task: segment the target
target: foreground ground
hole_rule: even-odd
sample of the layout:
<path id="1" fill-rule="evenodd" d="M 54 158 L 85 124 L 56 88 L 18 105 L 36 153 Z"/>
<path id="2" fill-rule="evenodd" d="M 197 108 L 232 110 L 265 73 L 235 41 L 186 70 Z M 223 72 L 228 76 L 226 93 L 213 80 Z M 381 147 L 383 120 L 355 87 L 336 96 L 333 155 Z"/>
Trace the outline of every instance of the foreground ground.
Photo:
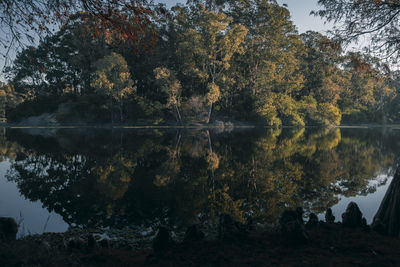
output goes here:
<path id="1" fill-rule="evenodd" d="M 325 223 L 306 230 L 308 240 L 300 242 L 293 240 L 289 240 L 278 233 L 249 231 L 245 234 L 231 235 L 221 240 L 212 241 L 208 240 L 186 242 L 178 244 L 172 244 L 167 248 L 158 251 L 148 248 L 135 251 L 126 247 L 118 248 L 118 244 L 103 244 L 86 240 L 81 240 L 81 244 L 66 244 L 61 234 L 49 234 L 45 237 L 38 236 L 27 238 L 13 242 L 0 244 L 0 266 L 140 266 L 144 265 L 155 266 L 264 266 L 269 265 L 286 266 L 400 266 L 400 239 L 381 235 L 371 230 L 361 229 L 345 228 L 338 224 L 329 224 Z"/>

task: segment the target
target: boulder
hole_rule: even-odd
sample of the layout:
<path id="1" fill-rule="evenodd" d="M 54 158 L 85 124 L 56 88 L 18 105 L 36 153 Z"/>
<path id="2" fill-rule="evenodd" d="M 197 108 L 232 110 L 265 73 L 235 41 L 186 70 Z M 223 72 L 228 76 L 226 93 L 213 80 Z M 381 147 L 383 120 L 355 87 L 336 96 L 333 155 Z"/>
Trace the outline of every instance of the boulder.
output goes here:
<path id="1" fill-rule="evenodd" d="M 297 218 L 301 224 L 304 224 L 303 216 L 304 212 L 302 207 L 298 207 L 296 208 Z"/>
<path id="2" fill-rule="evenodd" d="M 91 233 L 88 237 L 87 242 L 87 248 L 90 250 L 94 249 L 96 247 L 97 243 L 95 239 Z"/>
<path id="3" fill-rule="evenodd" d="M 230 240 L 232 241 L 237 240 L 241 240 L 246 237 L 247 233 L 247 229 L 246 226 L 236 221 L 228 214 L 222 214 L 219 219 L 219 238 L 223 240 Z"/>
<path id="4" fill-rule="evenodd" d="M 318 225 L 318 218 L 316 214 L 312 213 L 310 213 L 308 222 L 307 222 L 306 226 L 310 228 L 317 227 Z"/>
<path id="5" fill-rule="evenodd" d="M 331 208 L 328 208 L 325 214 L 325 219 L 326 223 L 334 223 L 335 219 L 335 216 L 334 216 Z"/>
<path id="6" fill-rule="evenodd" d="M 84 250 L 86 248 L 87 244 L 84 239 L 83 239 L 80 237 L 73 237 L 68 240 L 67 245 L 68 250 Z"/>
<path id="7" fill-rule="evenodd" d="M 100 246 L 100 247 L 104 248 L 108 248 L 110 247 L 110 243 L 108 239 L 105 238 L 103 239 L 99 242 Z"/>
<path id="8" fill-rule="evenodd" d="M 0 217 L 0 240 L 7 241 L 12 241 L 16 239 L 16 235 L 18 231 L 18 226 L 16 222 L 13 218 L 4 217 Z"/>
<path id="9" fill-rule="evenodd" d="M 171 235 L 170 230 L 165 227 L 160 226 L 157 235 L 153 241 L 153 249 L 156 253 L 164 251 L 168 249 L 173 243 Z"/>
<path id="10" fill-rule="evenodd" d="M 204 239 L 205 235 L 203 232 L 198 229 L 196 225 L 191 225 L 187 230 L 185 234 L 184 241 L 187 242 L 193 242 L 200 241 Z"/>
<path id="11" fill-rule="evenodd" d="M 281 232 L 286 240 L 287 241 L 294 243 L 303 243 L 307 242 L 308 238 L 308 237 L 305 231 L 303 223 L 302 216 L 300 218 L 300 214 L 299 210 L 294 211 L 292 210 L 287 210 L 282 213 L 282 214 L 279 220 L 279 223 Z"/>
<path id="12" fill-rule="evenodd" d="M 347 207 L 346 211 L 342 215 L 342 225 L 345 227 L 351 227 L 353 228 L 358 227 L 362 227 L 362 214 L 357 204 L 353 202 L 351 202 Z"/>

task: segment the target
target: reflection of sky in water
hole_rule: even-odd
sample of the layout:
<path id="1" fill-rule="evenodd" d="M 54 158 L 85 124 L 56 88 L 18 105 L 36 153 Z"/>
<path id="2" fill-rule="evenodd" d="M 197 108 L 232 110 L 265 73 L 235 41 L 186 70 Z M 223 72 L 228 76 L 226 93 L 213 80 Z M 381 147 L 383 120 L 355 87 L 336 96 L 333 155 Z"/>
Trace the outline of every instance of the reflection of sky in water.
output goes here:
<path id="1" fill-rule="evenodd" d="M 42 233 L 48 219 L 49 217 L 46 228 L 46 232 L 63 232 L 67 230 L 68 226 L 63 220 L 61 216 L 53 212 L 49 213 L 46 209 L 42 207 L 42 203 L 40 201 L 32 202 L 28 200 L 20 194 L 19 190 L 14 182 L 8 182 L 5 175 L 10 166 L 10 162 L 0 162 L 0 217 L 11 217 L 19 221 L 22 216 L 22 224 L 25 229 L 25 234 L 29 234 Z M 22 234 L 23 230 L 21 226 L 19 234 Z"/>
<path id="2" fill-rule="evenodd" d="M 363 215 L 367 220 L 368 224 L 372 223 L 373 218 L 378 210 L 387 190 L 389 187 L 393 177 L 389 177 L 386 183 L 381 186 L 377 185 L 376 191 L 370 194 L 363 196 L 348 197 L 338 196 L 340 200 L 337 204 L 332 207 L 332 211 L 335 217 L 336 217 L 335 221 L 340 221 L 342 220 L 341 216 L 345 211 L 347 207 L 350 202 L 355 202 L 359 207 Z M 387 177 L 384 175 L 380 175 L 374 180 L 369 184 L 373 184 L 373 181 L 382 181 Z M 326 220 L 324 219 L 325 213 L 319 215 L 320 220 Z"/>
<path id="3" fill-rule="evenodd" d="M 46 228 L 46 232 L 63 232 L 67 230 L 68 226 L 63 220 L 61 216 L 53 212 L 49 213 L 45 208 L 43 208 L 40 201 L 32 202 L 21 196 L 15 183 L 7 181 L 5 175 L 9 167 L 9 162 L 2 162 L 0 165 L 0 217 L 12 217 L 19 221 L 22 215 L 24 228 L 26 234 L 31 233 L 42 233 L 47 220 L 49 218 Z M 377 190 L 373 193 L 364 196 L 346 197 L 338 196 L 340 199 L 339 203 L 333 206 L 332 209 L 333 213 L 336 218 L 336 221 L 341 221 L 341 215 L 345 210 L 348 204 L 352 201 L 357 203 L 364 216 L 370 225 L 392 180 L 390 176 L 385 184 L 377 187 Z M 324 214 L 319 214 L 319 218 L 324 220 Z M 382 181 L 382 175 L 376 179 Z M 24 229 L 20 229 L 20 235 Z"/>
<path id="4" fill-rule="evenodd" d="M 19 221 L 21 217 L 23 220 L 24 234 L 33 233 L 41 233 L 46 224 L 47 219 L 49 218 L 46 228 L 46 232 L 62 232 L 68 229 L 68 225 L 63 220 L 61 216 L 53 212 L 49 213 L 46 208 L 43 208 L 41 201 L 31 202 L 22 196 L 14 182 L 8 182 L 5 177 L 6 174 L 10 167 L 10 162 L 6 161 L 0 163 L 0 217 L 12 217 Z M 345 197 L 338 195 L 336 196 L 339 200 L 338 204 L 334 205 L 332 209 L 337 221 L 341 221 L 341 215 L 345 210 L 348 204 L 352 201 L 356 202 L 359 206 L 364 216 L 367 219 L 368 223 L 371 223 L 392 180 L 392 176 L 388 178 L 386 174 L 382 174 L 375 177 L 375 179 L 370 180 L 367 188 L 362 188 L 363 191 L 376 186 L 376 191 L 365 196 Z M 360 135 L 360 137 L 365 139 L 366 148 L 359 153 L 355 153 L 355 156 L 360 157 L 360 159 L 365 160 L 361 152 L 366 151 L 368 152 L 373 150 L 367 150 L 367 148 L 374 147 L 378 147 L 376 143 L 369 144 L 369 139 Z M 338 158 L 345 157 L 345 153 L 350 153 L 349 150 L 353 144 L 347 140 L 347 144 L 342 148 L 338 147 Z M 81 207 L 82 202 L 79 199 L 72 208 L 75 208 L 81 211 L 86 215 L 88 211 Z M 84 163 L 84 161 L 78 153 L 74 152 L 76 156 L 77 163 Z M 382 154 L 378 155 L 386 155 L 386 153 L 392 153 L 392 151 L 388 151 L 382 148 L 382 152 L 380 149 L 375 150 Z M 128 144 L 128 148 L 139 149 L 137 147 L 131 144 L 137 144 L 133 142 Z M 189 147 L 193 146 L 192 139 L 188 138 Z M 155 202 L 152 208 L 155 209 L 160 204 Z M 73 183 L 69 189 L 72 194 L 74 189 Z M 381 157 L 373 158 L 378 164 Z M 282 145 L 284 149 L 287 143 L 283 142 L 277 145 Z M 385 169 L 379 169 L 379 171 L 386 171 L 391 168 L 386 167 Z M 368 171 L 368 178 L 373 177 L 372 173 Z M 342 186 L 341 190 L 346 191 L 346 186 Z M 336 186 L 340 186 L 341 181 L 337 181 Z M 351 139 L 358 140 L 348 133 Z M 138 172 L 143 174 L 143 170 L 148 170 L 142 166 L 142 172 Z M 364 133 L 373 134 L 373 132 L 361 132 L 360 134 Z M 391 164 L 392 159 L 389 159 L 387 165 Z M 115 184 L 115 188 L 119 188 L 120 184 Z M 140 205 L 140 193 L 137 200 Z M 53 204 L 54 196 L 49 201 Z M 320 214 L 320 219 L 323 219 L 324 214 Z M 154 140 L 162 143 L 161 139 L 156 139 Z M 326 135 L 330 137 L 336 137 L 336 135 Z M 113 143 L 105 143 L 111 147 Z M 323 190 L 323 186 L 321 189 L 315 188 L 313 190 Z M 366 154 L 372 157 L 376 154 Z M 356 161 L 352 164 L 359 164 L 361 163 Z M 238 135 L 239 138 L 243 138 L 243 135 Z M 201 146 L 201 142 L 196 139 L 195 139 Z M 29 169 L 30 165 L 23 166 Z M 326 142 L 333 141 L 328 138 Z M 356 141 L 355 145 L 361 146 Z M 141 185 L 140 180 L 139 180 L 137 185 Z M 267 148 L 264 152 L 270 152 Z M 86 188 L 84 182 L 82 188 Z M 362 176 L 367 174 L 361 172 Z M 245 188 L 241 188 L 241 190 L 248 190 Z M 150 134 L 148 138 L 153 138 Z M 223 138 L 219 140 L 223 143 Z M 208 143 L 206 143 L 205 147 L 208 147 Z M 148 160 L 152 158 L 146 158 L 144 160 Z M 188 164 L 192 164 L 189 159 Z M 27 178 L 32 178 L 29 174 Z M 56 192 L 58 197 L 60 192 Z M 238 146 L 243 144 L 237 143 Z M 93 152 L 88 152 L 86 153 L 90 154 Z M 44 170 L 40 170 L 41 172 L 45 172 Z M 114 188 L 110 184 L 112 190 Z M 94 139 L 94 142 L 99 139 Z M 157 154 L 149 154 L 152 155 L 159 155 Z M 147 200 L 147 197 L 142 199 Z M 318 156 L 323 159 L 321 155 Z M 89 189 L 91 184 L 89 182 Z M 84 193 L 80 192 L 82 196 Z M 80 137 L 82 136 L 78 135 L 76 136 Z M 100 145 L 104 144 L 100 142 Z M 37 144 L 41 146 L 41 143 Z M 359 150 L 359 147 L 355 148 Z M 227 159 L 231 160 L 233 159 L 229 158 Z M 150 192 L 156 192 L 150 190 Z M 142 148 L 140 145 L 139 148 Z M 280 150 L 277 150 L 278 153 Z M 100 203 L 102 200 L 99 200 Z M 317 153 L 316 157 L 318 157 Z M 58 161 L 56 161 L 55 165 Z M 100 193 L 104 191 L 100 191 Z"/>

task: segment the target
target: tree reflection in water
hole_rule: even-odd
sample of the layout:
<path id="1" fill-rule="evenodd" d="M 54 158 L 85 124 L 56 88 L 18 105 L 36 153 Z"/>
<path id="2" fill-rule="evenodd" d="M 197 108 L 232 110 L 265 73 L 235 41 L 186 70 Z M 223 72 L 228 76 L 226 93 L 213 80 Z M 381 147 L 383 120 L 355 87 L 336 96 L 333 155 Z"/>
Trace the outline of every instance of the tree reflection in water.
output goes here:
<path id="1" fill-rule="evenodd" d="M 219 133 L 209 130 L 188 131 L 184 130 L 103 130 L 61 129 L 52 136 L 30 135 L 20 130 L 9 130 L 1 140 L 1 156 L 11 160 L 12 164 L 6 178 L 16 182 L 22 194 L 31 201 L 40 200 L 47 209 L 61 215 L 67 223 L 83 227 L 124 226 L 167 224 L 175 229 L 183 229 L 194 223 L 200 223 L 211 231 L 217 223 L 220 214 L 230 214 L 234 219 L 243 222 L 250 216 L 258 222 L 274 222 L 285 208 L 303 206 L 307 212 L 322 212 L 337 203 L 340 195 L 348 196 L 365 195 L 377 189 L 370 182 L 380 174 L 393 174 L 397 146 L 396 132 L 377 130 L 345 129 L 282 129 L 240 130 Z"/>

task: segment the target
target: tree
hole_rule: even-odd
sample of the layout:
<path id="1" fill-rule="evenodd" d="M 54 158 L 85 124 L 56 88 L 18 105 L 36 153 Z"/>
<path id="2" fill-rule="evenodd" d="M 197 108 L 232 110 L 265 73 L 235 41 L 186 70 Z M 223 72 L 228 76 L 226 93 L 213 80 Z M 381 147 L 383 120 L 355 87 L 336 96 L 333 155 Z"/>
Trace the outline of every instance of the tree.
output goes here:
<path id="1" fill-rule="evenodd" d="M 363 35 L 371 35 L 372 49 L 378 53 L 382 53 L 388 57 L 393 57 L 394 61 L 400 56 L 399 52 L 400 36 L 399 32 L 400 28 L 400 2 L 396 0 L 365 0 L 361 1 L 355 0 L 319 0 L 318 4 L 322 6 L 322 10 L 311 12 L 314 14 L 322 17 L 329 21 L 337 23 L 341 23 L 340 27 L 336 29 L 336 33 L 340 40 L 347 42 L 357 40 Z"/>
<path id="2" fill-rule="evenodd" d="M 338 65 L 343 62 L 342 51 L 340 44 L 317 32 L 309 31 L 301 35 L 301 39 L 306 47 L 306 53 L 304 53 L 302 60 L 302 68 L 305 79 L 305 83 L 302 92 L 303 95 L 311 95 L 319 102 L 328 102 L 335 105 L 339 99 L 341 91 L 343 90 L 341 80 L 342 73 Z"/>
<path id="3" fill-rule="evenodd" d="M 194 81 L 198 80 L 203 84 L 203 88 L 207 91 L 206 100 L 209 105 L 209 109 L 206 123 L 210 121 L 213 104 L 218 100 L 220 95 L 218 83 L 223 78 L 225 73 L 231 66 L 232 57 L 236 54 L 244 52 L 242 44 L 247 33 L 247 29 L 242 25 L 233 23 L 232 19 L 222 12 L 218 12 L 206 9 L 204 5 L 200 4 L 198 8 L 194 8 L 191 13 L 188 14 L 186 9 L 182 9 L 178 15 L 178 19 L 181 18 L 182 28 L 178 36 L 178 54 L 183 60 L 181 70 L 184 75 L 190 77 Z"/>
<path id="4" fill-rule="evenodd" d="M 176 76 L 174 72 L 164 67 L 159 67 L 154 70 L 155 77 L 159 84 L 162 89 L 162 91 L 166 93 L 168 97 L 167 102 L 167 107 L 171 108 L 174 107 L 177 114 L 177 120 L 180 124 L 182 121 L 181 114 L 179 108 L 181 105 L 182 100 L 181 99 L 181 85 L 180 81 L 176 79 Z"/>
<path id="5" fill-rule="evenodd" d="M 290 14 L 287 8 L 279 6 L 276 1 L 260 0 L 239 1 L 228 0 L 223 1 L 228 8 L 226 12 L 233 18 L 234 22 L 243 24 L 248 30 L 244 45 L 246 51 L 241 55 L 237 55 L 234 59 L 234 63 L 231 71 L 236 78 L 236 84 L 243 92 L 238 100 L 243 105 L 248 106 L 246 113 L 255 113 L 270 125 L 278 125 L 282 124 L 281 118 L 285 117 L 283 123 L 300 125 L 305 124 L 299 116 L 295 115 L 298 95 L 303 86 L 304 79 L 301 70 L 300 60 L 304 50 L 304 46 L 301 41 L 295 27 L 290 18 Z M 279 108 L 284 103 L 277 103 L 280 98 L 289 101 L 286 105 L 294 108 L 291 116 L 282 113 L 283 109 Z"/>
<path id="6" fill-rule="evenodd" d="M 12 85 L 8 84 L 3 84 L 1 81 L 0 83 L 0 97 L 2 102 L 3 107 L 1 108 L 10 108 L 14 107 L 20 103 L 22 102 L 22 96 L 18 93 L 17 93 Z"/>
<path id="7" fill-rule="evenodd" d="M 25 95 L 29 98 L 34 98 L 42 94 L 44 90 L 45 81 L 43 60 L 43 56 L 42 52 L 34 47 L 31 46 L 18 53 L 16 58 L 13 64 L 12 68 L 7 68 L 6 71 L 8 78 L 12 80 L 15 86 L 16 91 Z"/>
<path id="8" fill-rule="evenodd" d="M 387 114 L 386 110 L 388 105 L 395 94 L 395 88 L 389 84 L 390 73 L 387 73 L 387 67 L 378 59 L 366 54 L 352 52 L 347 54 L 344 66 L 349 78 L 348 77 L 349 84 L 347 88 L 342 92 L 340 101 L 338 102 L 339 106 L 343 112 L 345 121 L 349 119 L 353 122 L 357 121 L 358 122 L 362 121 L 367 122 L 373 121 L 380 122 L 385 122 Z"/>
<path id="9" fill-rule="evenodd" d="M 123 100 L 129 95 L 135 92 L 135 87 L 133 87 L 133 83 L 129 69 L 125 60 L 122 56 L 114 52 L 100 60 L 96 64 L 96 70 L 93 74 L 93 79 L 91 84 L 99 94 L 100 93 L 109 97 L 110 101 L 111 120 L 113 123 L 113 100 L 118 101 L 119 105 L 120 117 L 120 122 L 123 122 Z"/>
<path id="10" fill-rule="evenodd" d="M 146 27 L 150 22 L 149 16 L 151 13 L 146 0 L 116 0 L 112 1 L 96 0 L 89 1 L 81 0 L 58 1 L 48 0 L 41 1 L 35 0 L 5 0 L 0 2 L 0 28 L 2 32 L 0 36 L 0 44 L 6 48 L 4 56 L 7 56 L 12 48 L 22 48 L 27 41 L 32 43 L 38 38 L 42 39 L 44 36 L 51 35 L 58 26 L 62 26 L 69 21 L 70 16 L 78 12 L 82 12 L 87 14 L 96 18 L 96 31 L 90 34 L 95 34 L 109 30 L 119 37 L 120 40 L 127 40 L 133 43 L 136 42 L 145 31 Z"/>

